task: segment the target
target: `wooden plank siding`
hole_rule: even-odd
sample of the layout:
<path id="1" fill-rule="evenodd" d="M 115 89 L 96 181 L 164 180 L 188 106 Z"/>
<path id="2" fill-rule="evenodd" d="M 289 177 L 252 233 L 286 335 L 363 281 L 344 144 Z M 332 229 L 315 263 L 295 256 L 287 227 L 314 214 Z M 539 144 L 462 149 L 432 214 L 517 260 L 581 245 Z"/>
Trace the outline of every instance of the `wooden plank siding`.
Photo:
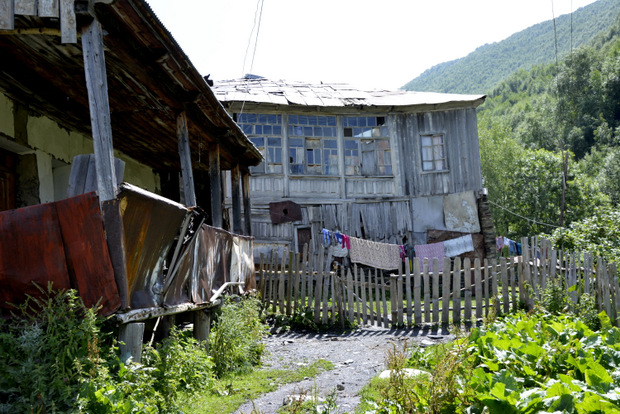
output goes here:
<path id="1" fill-rule="evenodd" d="M 402 167 L 408 194 L 414 197 L 439 195 L 481 190 L 482 182 L 480 167 L 479 149 L 475 108 L 454 110 L 390 116 L 390 121 L 395 123 L 398 136 L 401 141 L 403 155 L 410 161 Z M 423 172 L 421 165 L 422 157 L 421 153 L 420 134 L 443 133 L 448 167 L 447 172 Z"/>

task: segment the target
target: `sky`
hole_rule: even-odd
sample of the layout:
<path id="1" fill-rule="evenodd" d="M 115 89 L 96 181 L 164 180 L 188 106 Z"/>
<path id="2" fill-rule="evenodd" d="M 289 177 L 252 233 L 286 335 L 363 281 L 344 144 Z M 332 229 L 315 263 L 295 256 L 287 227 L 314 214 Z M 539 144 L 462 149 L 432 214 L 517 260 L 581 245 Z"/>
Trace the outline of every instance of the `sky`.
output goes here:
<path id="1" fill-rule="evenodd" d="M 347 83 L 360 88 L 397 89 L 434 65 L 466 56 L 480 46 L 500 41 L 535 24 L 569 13 L 596 0 L 311 0 L 146 0 L 202 75 L 210 74 L 214 81 L 238 78 L 250 73 L 272 79 L 285 79 L 290 81 Z M 262 3 L 262 17 L 258 19 L 259 11 Z"/>

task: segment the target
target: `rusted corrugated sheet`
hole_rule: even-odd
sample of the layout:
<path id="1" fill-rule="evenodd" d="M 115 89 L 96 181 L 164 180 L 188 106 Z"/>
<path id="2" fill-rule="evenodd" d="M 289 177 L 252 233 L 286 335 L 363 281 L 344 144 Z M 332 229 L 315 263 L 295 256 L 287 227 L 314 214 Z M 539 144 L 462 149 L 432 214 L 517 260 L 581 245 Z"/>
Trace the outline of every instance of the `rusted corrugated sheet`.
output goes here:
<path id="1" fill-rule="evenodd" d="M 173 279 L 167 283 L 167 289 L 164 295 L 164 306 L 172 306 L 185 303 L 189 300 L 196 304 L 201 304 L 209 302 L 213 294 L 227 282 L 246 282 L 245 290 L 255 288 L 253 253 L 253 238 L 235 235 L 224 230 L 203 224 L 190 244 L 180 259 L 179 268 Z"/>
<path id="2" fill-rule="evenodd" d="M 300 205 L 290 200 L 285 200 L 287 201 L 269 203 L 270 215 L 271 220 L 273 224 L 279 224 L 289 222 L 298 221 L 302 220 L 302 210 Z"/>
<path id="3" fill-rule="evenodd" d="M 253 238 L 249 237 L 234 235 L 231 256 L 231 261 L 230 282 L 245 282 L 244 288 L 246 291 L 252 289 L 256 289 L 256 278 L 254 277 L 253 242 Z"/>
<path id="4" fill-rule="evenodd" d="M 7 310 L 14 309 L 10 304 L 18 304 L 24 302 L 26 294 L 39 296 L 39 292 L 33 284 L 33 281 L 45 288 L 48 282 L 52 282 L 55 289 L 67 289 L 71 287 L 65 259 L 65 254 L 60 227 L 57 216 L 55 204 L 47 204 L 0 212 L 0 283 L 2 287 L 0 291 L 0 307 L 5 314 Z"/>
<path id="5" fill-rule="evenodd" d="M 38 296 L 39 292 L 33 284 L 34 282 L 45 288 L 50 281 L 55 289 L 76 288 L 87 306 L 93 306 L 101 299 L 101 314 L 107 315 L 115 311 L 120 305 L 118 294 L 104 236 L 98 199 L 94 192 L 58 202 L 28 207 L 0 213 L 0 304 L 0 308 L 5 310 L 12 308 L 7 303 L 21 303 L 27 294 Z"/>
<path id="6" fill-rule="evenodd" d="M 124 232 L 128 290 L 131 309 L 160 306 L 163 302 L 164 264 L 176 237 L 179 233 L 184 219 L 188 213 L 188 209 L 182 205 L 127 184 L 123 184 L 118 196 Z"/>
<path id="7" fill-rule="evenodd" d="M 77 289 L 86 306 L 92 307 L 101 299 L 101 314 L 110 315 L 120 307 L 120 300 L 109 255 L 103 228 L 102 218 L 99 207 L 99 200 L 95 192 L 66 199 L 55 203 L 65 248 L 67 267 L 72 287 Z"/>

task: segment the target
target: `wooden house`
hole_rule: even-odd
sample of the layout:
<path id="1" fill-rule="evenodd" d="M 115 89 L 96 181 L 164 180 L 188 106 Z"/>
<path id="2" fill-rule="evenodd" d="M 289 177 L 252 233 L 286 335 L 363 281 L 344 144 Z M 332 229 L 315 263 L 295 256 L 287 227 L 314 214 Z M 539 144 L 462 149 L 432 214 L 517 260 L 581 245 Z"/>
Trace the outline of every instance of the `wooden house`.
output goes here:
<path id="1" fill-rule="evenodd" d="M 423 244 L 450 239 L 463 234 L 473 234 L 479 258 L 483 256 L 484 244 L 483 227 L 488 230 L 487 239 L 490 248 L 493 238 L 482 182 L 476 115 L 476 107 L 483 103 L 485 96 L 377 90 L 364 91 L 342 84 L 313 84 L 271 80 L 249 74 L 244 79 L 216 82 L 214 93 L 265 157 L 264 162 L 251 168 L 252 224 L 256 254 L 277 244 L 283 249 L 299 250 L 305 242 L 320 243 L 322 228 L 365 239 L 395 244 Z M 480 200 L 484 219 L 481 227 Z"/>
<path id="2" fill-rule="evenodd" d="M 249 168 L 260 164 L 262 156 L 214 96 L 212 90 L 144 0 L 0 0 L 0 254 L 0 313 L 28 293 L 36 293 L 32 281 L 44 286 L 51 280 L 56 288 L 76 288 L 89 306 L 101 299 L 106 315 L 120 309 L 126 323 L 186 310 L 212 306 L 227 283 L 241 284 L 238 274 L 253 271 L 253 264 L 240 263 L 252 241 L 239 235 L 249 235 L 249 205 Z M 236 235 L 224 230 L 222 173 L 230 170 L 231 186 L 244 195 L 234 200 L 231 216 Z M 243 214 L 248 229 L 240 228 Z"/>

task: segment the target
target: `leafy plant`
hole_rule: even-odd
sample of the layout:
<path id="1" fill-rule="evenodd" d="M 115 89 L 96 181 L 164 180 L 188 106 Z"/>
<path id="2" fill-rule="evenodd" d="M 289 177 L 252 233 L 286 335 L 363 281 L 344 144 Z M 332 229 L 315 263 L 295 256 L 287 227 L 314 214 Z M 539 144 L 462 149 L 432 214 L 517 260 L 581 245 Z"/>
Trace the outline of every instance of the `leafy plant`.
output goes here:
<path id="1" fill-rule="evenodd" d="M 260 301 L 255 298 L 248 298 L 236 302 L 228 299 L 217 315 L 215 325 L 210 334 L 210 346 L 209 350 L 214 362 L 214 371 L 216 376 L 220 378 L 228 374 L 246 371 L 259 363 L 265 346 L 258 341 L 267 333 L 267 327 L 260 322 Z"/>
<path id="2" fill-rule="evenodd" d="M 101 365 L 100 346 L 101 336 L 100 329 L 101 321 L 96 314 L 96 309 L 87 309 L 75 290 L 66 290 L 54 291 L 50 283 L 46 289 L 37 286 L 42 294 L 39 298 L 29 297 L 14 315 L 10 323 L 0 326 L 0 412 L 63 412 L 73 408 L 78 397 L 82 382 L 97 376 Z"/>

